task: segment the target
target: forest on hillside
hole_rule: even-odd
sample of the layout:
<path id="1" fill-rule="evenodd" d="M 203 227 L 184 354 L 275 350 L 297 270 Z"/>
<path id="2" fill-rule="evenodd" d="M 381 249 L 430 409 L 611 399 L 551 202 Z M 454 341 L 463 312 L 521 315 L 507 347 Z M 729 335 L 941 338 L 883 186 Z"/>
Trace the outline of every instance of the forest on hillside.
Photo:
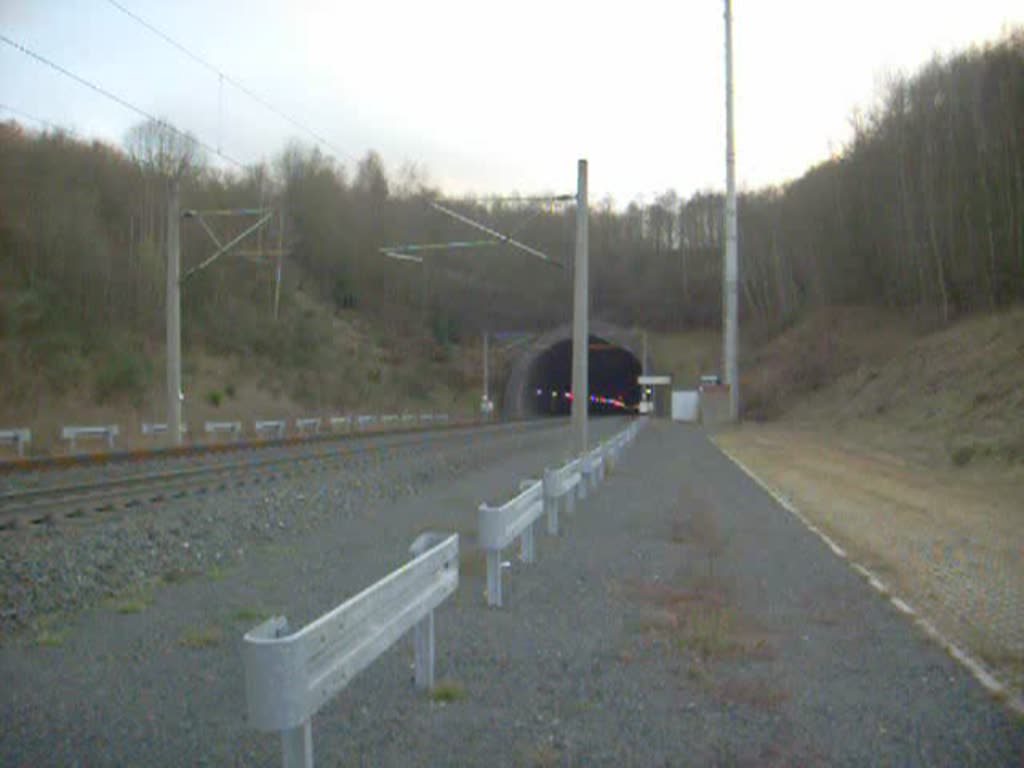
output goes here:
<path id="1" fill-rule="evenodd" d="M 430 208 L 443 195 L 410 166 L 389 175 L 380 156 L 370 151 L 351 174 L 318 149 L 293 143 L 268 163 L 231 172 L 216 169 L 188 138 L 168 133 L 161 124 L 140 124 L 119 148 L 56 131 L 34 132 L 13 121 L 0 124 L 0 348 L 6 364 L 20 358 L 46 360 L 55 381 L 98 345 L 158 346 L 163 340 L 168 178 L 180 178 L 182 209 L 267 208 L 276 213 L 244 249 L 189 279 L 183 290 L 184 333 L 216 352 L 260 355 L 298 365 L 312 364 L 327 327 L 314 324 L 303 296 L 315 298 L 337 313 L 358 312 L 396 329 L 425 326 L 442 345 L 483 328 L 502 330 L 541 328 L 569 319 L 575 210 L 569 205 L 526 204 L 502 200 L 448 200 L 445 204 L 553 256 L 558 267 L 506 246 L 433 253 L 421 264 L 384 258 L 381 246 L 477 239 L 480 234 Z M 1024 30 L 1016 30 L 997 42 L 933 61 L 912 77 L 893 77 L 875 105 L 855 118 L 853 140 L 837 154 L 783 187 L 744 192 L 739 199 L 741 310 L 744 328 L 768 336 L 813 306 L 863 304 L 928 311 L 944 321 L 972 311 L 1006 306 L 1024 299 Z M 606 320 L 658 329 L 716 326 L 721 314 L 722 194 L 702 191 L 684 199 L 671 190 L 651 202 L 636 201 L 619 210 L 608 200 L 591 202 L 590 249 L 593 312 Z M 194 219 L 181 221 L 183 270 L 202 262 L 214 249 L 210 237 Z M 275 248 L 285 251 L 280 318 L 274 316 Z M 216 218 L 222 242 L 247 225 L 247 218 Z"/>

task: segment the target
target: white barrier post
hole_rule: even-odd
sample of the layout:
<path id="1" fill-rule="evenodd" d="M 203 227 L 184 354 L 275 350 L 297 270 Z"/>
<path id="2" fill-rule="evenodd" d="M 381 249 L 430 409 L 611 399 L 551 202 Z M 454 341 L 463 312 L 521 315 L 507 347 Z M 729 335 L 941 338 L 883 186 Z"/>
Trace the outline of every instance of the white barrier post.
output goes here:
<path id="1" fill-rule="evenodd" d="M 555 472 L 545 467 L 543 479 L 544 499 L 544 505 L 547 515 L 547 531 L 549 535 L 557 536 L 559 532 L 558 515 L 558 498 L 555 493 Z"/>
<path id="2" fill-rule="evenodd" d="M 590 483 L 589 478 L 589 459 L 587 454 L 583 454 L 578 458 L 581 477 L 576 489 L 576 493 L 578 500 L 583 501 L 587 498 L 588 492 L 588 487 Z"/>
<path id="3" fill-rule="evenodd" d="M 283 768 L 314 768 L 311 722 L 311 718 L 294 728 L 286 729 L 281 732 L 282 746 L 282 762 Z"/>
<path id="4" fill-rule="evenodd" d="M 416 688 L 420 690 L 431 690 L 434 684 L 435 653 L 434 610 L 428 613 L 413 627 L 414 637 L 414 675 Z M 420 534 L 409 548 L 410 554 L 414 557 L 418 557 L 445 540 L 446 534 L 428 531 Z"/>
<path id="5" fill-rule="evenodd" d="M 501 570 L 501 550 L 486 550 L 486 556 L 487 578 L 487 601 L 489 606 L 498 607 L 502 607 Z"/>
<path id="6" fill-rule="evenodd" d="M 520 540 L 520 560 L 525 563 L 535 563 L 534 533 L 534 524 L 531 522 L 523 531 Z"/>
<path id="7" fill-rule="evenodd" d="M 565 511 L 567 515 L 572 516 L 575 514 L 577 492 L 577 488 L 572 488 L 564 497 Z"/>

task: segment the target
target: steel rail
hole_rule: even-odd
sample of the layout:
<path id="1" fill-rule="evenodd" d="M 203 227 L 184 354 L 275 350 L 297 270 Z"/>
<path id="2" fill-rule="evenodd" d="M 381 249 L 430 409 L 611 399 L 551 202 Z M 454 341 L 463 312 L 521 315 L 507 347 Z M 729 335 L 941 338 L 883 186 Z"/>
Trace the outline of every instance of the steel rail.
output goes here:
<path id="1" fill-rule="evenodd" d="M 80 518 L 91 512 L 108 512 L 117 507 L 129 508 L 146 503 L 159 503 L 168 499 L 206 493 L 216 484 L 218 491 L 233 483 L 237 487 L 263 482 L 266 476 L 293 475 L 288 469 L 309 463 L 326 469 L 330 465 L 379 450 L 403 449 L 425 445 L 440 439 L 472 438 L 498 432 L 515 432 L 550 429 L 562 426 L 559 422 L 533 421 L 456 430 L 444 429 L 363 435 L 359 445 L 335 444 L 327 449 L 259 459 L 216 463 L 206 466 L 134 474 L 115 478 L 0 493 L 0 531 L 20 530 L 26 517 L 31 524 L 54 523 L 66 518 Z"/>

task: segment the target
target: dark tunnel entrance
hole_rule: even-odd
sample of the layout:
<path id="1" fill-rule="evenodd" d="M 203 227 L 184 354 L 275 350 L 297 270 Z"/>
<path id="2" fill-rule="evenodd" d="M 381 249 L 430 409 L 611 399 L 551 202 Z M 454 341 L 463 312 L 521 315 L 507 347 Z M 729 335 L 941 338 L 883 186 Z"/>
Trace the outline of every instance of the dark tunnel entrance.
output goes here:
<path id="1" fill-rule="evenodd" d="M 588 373 L 590 396 L 589 413 L 597 415 L 621 414 L 635 412 L 640 396 L 637 380 L 642 371 L 641 363 L 631 352 L 596 336 L 590 336 Z M 567 415 L 571 412 L 572 352 L 572 340 L 563 340 L 552 345 L 537 357 L 530 368 L 526 389 L 527 409 L 537 415 Z"/>

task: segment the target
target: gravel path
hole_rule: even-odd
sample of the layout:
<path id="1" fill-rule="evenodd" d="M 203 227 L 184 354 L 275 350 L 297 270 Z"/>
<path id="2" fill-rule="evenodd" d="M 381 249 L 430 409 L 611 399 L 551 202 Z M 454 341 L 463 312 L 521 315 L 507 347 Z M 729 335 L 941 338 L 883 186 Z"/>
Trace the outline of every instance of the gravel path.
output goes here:
<path id="1" fill-rule="evenodd" d="M 821 433 L 775 425 L 744 425 L 743 429 L 717 434 L 714 440 L 755 472 L 760 478 L 849 552 L 851 558 L 876 572 L 893 591 L 936 625 L 942 633 L 991 669 L 1019 697 L 1024 694 L 1024 485 L 1000 472 L 986 472 L 979 477 L 939 468 L 922 466 Z"/>
<path id="2" fill-rule="evenodd" d="M 411 641 L 405 640 L 362 674 L 313 721 L 314 743 L 319 765 L 403 766 L 408 765 L 1019 765 L 1024 751 L 1024 725 L 983 692 L 974 681 L 710 445 L 700 431 L 658 422 L 647 427 L 602 488 L 565 521 L 560 538 L 538 535 L 538 563 L 505 571 L 505 609 L 487 609 L 481 596 L 485 572 L 473 535 L 477 502 L 507 499 L 520 479 L 559 459 L 565 438 L 539 434 L 495 441 L 468 451 L 462 475 L 437 469 L 405 496 L 342 504 L 351 486 L 324 480 L 313 488 L 281 487 L 278 501 L 315 515 L 258 546 L 244 530 L 236 543 L 247 548 L 234 570 L 168 585 L 137 615 L 97 607 L 75 617 L 63 645 L 41 647 L 22 634 L 0 647 L 0 679 L 4 679 L 0 765 L 279 765 L 278 739 L 246 728 L 239 642 L 260 611 L 281 610 L 298 626 L 400 565 L 415 534 L 425 528 L 454 529 L 462 534 L 461 586 L 437 614 L 438 673 L 465 694 L 445 703 L 415 693 L 411 684 Z M 386 467 L 389 477 L 412 471 L 434 457 L 397 458 Z M 230 520 L 243 503 L 219 503 L 217 513 Z M 442 463 L 459 464 L 447 450 Z"/>

